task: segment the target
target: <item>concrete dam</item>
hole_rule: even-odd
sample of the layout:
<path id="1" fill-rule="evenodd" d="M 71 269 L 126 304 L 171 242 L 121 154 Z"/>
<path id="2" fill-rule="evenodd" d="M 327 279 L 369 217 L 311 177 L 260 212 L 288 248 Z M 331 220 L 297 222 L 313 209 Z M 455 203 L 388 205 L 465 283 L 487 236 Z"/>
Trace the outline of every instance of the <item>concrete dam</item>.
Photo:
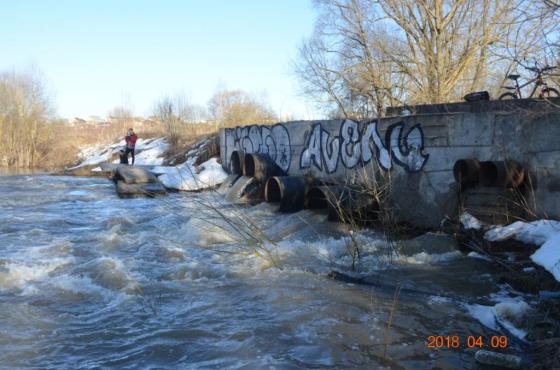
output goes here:
<path id="1" fill-rule="evenodd" d="M 361 121 L 349 120 L 294 121 L 265 126 L 255 125 L 220 129 L 220 154 L 223 167 L 232 174 L 229 185 L 238 197 L 279 202 L 283 211 L 327 207 L 331 197 L 347 198 L 345 207 L 353 208 L 376 203 L 357 189 L 369 188 L 382 189 L 385 200 L 382 207 L 390 207 L 397 221 L 423 228 L 438 228 L 444 219 L 452 219 L 464 210 L 489 223 L 501 223 L 529 216 L 560 218 L 560 109 L 560 101 L 526 100 L 488 101 L 420 106 L 388 109 L 387 117 Z"/>

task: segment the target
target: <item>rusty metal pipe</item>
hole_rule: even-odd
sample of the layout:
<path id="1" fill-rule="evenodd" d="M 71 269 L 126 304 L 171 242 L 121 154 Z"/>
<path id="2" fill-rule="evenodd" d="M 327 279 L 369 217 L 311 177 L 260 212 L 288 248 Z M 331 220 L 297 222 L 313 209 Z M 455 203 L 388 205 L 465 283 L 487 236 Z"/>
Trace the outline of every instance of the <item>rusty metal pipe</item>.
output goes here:
<path id="1" fill-rule="evenodd" d="M 521 185 L 525 179 L 526 172 L 522 165 L 513 160 L 507 160 L 503 161 L 486 161 L 480 163 L 480 170 L 479 172 L 480 182 L 483 186 L 492 187 L 509 187 L 507 188 L 517 187 Z"/>

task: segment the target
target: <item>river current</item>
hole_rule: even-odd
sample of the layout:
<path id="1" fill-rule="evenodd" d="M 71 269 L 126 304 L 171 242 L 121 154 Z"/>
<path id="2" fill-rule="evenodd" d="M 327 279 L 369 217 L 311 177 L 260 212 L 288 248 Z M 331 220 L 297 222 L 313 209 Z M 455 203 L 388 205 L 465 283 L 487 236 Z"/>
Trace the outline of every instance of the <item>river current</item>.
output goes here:
<path id="1" fill-rule="evenodd" d="M 398 254 L 392 252 L 382 235 L 371 230 L 358 231 L 353 237 L 361 247 L 361 258 L 352 272 L 349 235 L 321 214 L 304 211 L 289 215 L 276 213 L 273 205 L 265 204 L 243 208 L 231 206 L 216 192 L 172 193 L 162 198 L 118 199 L 113 184 L 105 179 L 22 174 L 0 177 L 0 360 L 1 368 L 57 368 L 282 369 L 334 368 L 339 369 L 405 368 L 414 369 L 475 369 L 474 350 L 464 347 L 468 335 L 491 336 L 493 332 L 468 313 L 467 304 L 488 302 L 493 293 L 508 294 L 507 287 L 498 285 L 490 264 L 452 250 Z M 429 335 L 456 335 L 462 340 L 460 349 L 431 349 L 426 346 Z M 365 285 L 332 279 L 326 275 L 334 270 L 356 277 L 376 276 L 381 285 Z M 400 285 L 412 290 L 402 290 L 396 300 L 394 288 Z M 264 238 L 264 250 L 256 240 L 254 234 Z M 415 295 L 414 290 L 435 293 Z"/>

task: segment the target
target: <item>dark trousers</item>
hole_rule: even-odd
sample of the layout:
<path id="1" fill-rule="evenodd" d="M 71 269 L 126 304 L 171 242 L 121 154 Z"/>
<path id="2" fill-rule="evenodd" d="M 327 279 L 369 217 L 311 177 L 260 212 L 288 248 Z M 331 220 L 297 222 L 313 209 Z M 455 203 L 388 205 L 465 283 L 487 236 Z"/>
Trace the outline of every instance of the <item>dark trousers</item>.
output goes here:
<path id="1" fill-rule="evenodd" d="M 127 146 L 125 153 L 126 158 L 128 163 L 128 155 L 130 152 L 132 160 L 132 165 L 134 165 L 135 157 L 135 149 L 133 148 L 128 148 Z"/>

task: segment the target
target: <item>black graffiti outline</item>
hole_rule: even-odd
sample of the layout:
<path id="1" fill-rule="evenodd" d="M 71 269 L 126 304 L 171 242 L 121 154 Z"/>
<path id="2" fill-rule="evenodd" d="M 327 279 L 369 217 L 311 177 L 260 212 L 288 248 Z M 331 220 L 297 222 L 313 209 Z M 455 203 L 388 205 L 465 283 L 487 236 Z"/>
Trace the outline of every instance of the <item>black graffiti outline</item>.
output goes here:
<path id="1" fill-rule="evenodd" d="M 413 125 L 406 133 L 403 138 L 403 134 L 405 123 L 401 121 L 389 126 L 387 130 L 385 140 L 388 145 L 386 144 L 390 149 L 391 160 L 399 165 L 409 172 L 418 172 L 422 170 L 428 159 L 429 154 L 423 154 L 424 146 L 424 134 L 420 124 Z M 421 139 L 419 150 L 419 155 L 423 158 L 422 163 L 418 169 L 410 168 L 409 163 L 402 161 L 400 157 L 405 158 L 409 156 L 411 152 L 411 149 L 408 145 L 408 141 L 409 135 L 415 130 L 419 130 Z M 396 148 L 394 148 L 391 138 L 395 129 L 398 129 L 398 137 L 396 143 Z M 397 148 L 398 153 L 393 152 Z"/>
<path id="2" fill-rule="evenodd" d="M 283 124 L 279 123 L 272 126 L 262 126 L 258 125 L 240 126 L 233 128 L 226 128 L 224 132 L 224 137 L 226 145 L 225 155 L 225 165 L 229 166 L 231 154 L 228 149 L 230 141 L 231 143 L 231 151 L 241 150 L 247 153 L 258 153 L 269 154 L 274 161 L 284 170 L 288 173 L 291 163 L 291 142 L 290 133 Z M 287 142 L 276 142 L 279 140 Z"/>

